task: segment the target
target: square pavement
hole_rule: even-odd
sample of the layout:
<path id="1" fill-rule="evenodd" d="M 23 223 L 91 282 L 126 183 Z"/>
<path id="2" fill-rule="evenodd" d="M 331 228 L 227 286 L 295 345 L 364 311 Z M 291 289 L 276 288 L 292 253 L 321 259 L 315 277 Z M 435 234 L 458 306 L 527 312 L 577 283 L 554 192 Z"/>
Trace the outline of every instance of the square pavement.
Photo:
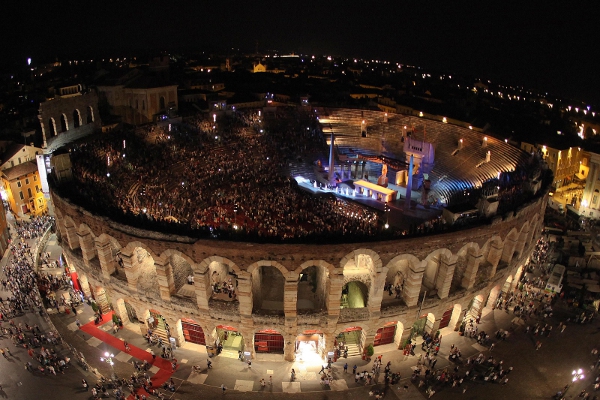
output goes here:
<path id="1" fill-rule="evenodd" d="M 483 346 L 477 343 L 475 343 L 471 346 L 474 348 L 478 351 L 480 352 L 487 351 L 488 349 L 488 347 Z"/>
<path id="2" fill-rule="evenodd" d="M 86 341 L 90 346 L 95 347 L 96 347 L 103 343 L 101 340 L 95 337 L 92 337 Z"/>
<path id="3" fill-rule="evenodd" d="M 236 380 L 235 387 L 234 385 L 234 390 L 241 392 L 248 392 L 253 390 L 254 385 L 254 381 L 244 380 Z"/>
<path id="4" fill-rule="evenodd" d="M 208 376 L 208 374 L 202 373 L 192 372 L 188 378 L 187 381 L 188 381 L 194 384 L 204 384 Z"/>
<path id="5" fill-rule="evenodd" d="M 71 331 L 77 331 L 79 329 L 76 324 L 77 323 L 73 322 L 69 324 L 68 323 L 67 328 Z"/>
<path id="6" fill-rule="evenodd" d="M 123 352 L 119 352 L 114 358 L 122 362 L 128 362 L 132 357 L 129 353 Z"/>
<path id="7" fill-rule="evenodd" d="M 149 370 L 151 373 L 155 374 L 160 371 L 160 368 L 156 366 L 152 366 Z"/>
<path id="8" fill-rule="evenodd" d="M 283 392 L 290 393 L 300 393 L 301 391 L 301 386 L 300 382 L 282 382 L 282 386 Z"/>
<path id="9" fill-rule="evenodd" d="M 343 391 L 348 390 L 348 386 L 346 380 L 342 379 L 338 379 L 340 380 L 333 380 L 330 382 L 330 386 L 331 390 L 336 391 Z"/>

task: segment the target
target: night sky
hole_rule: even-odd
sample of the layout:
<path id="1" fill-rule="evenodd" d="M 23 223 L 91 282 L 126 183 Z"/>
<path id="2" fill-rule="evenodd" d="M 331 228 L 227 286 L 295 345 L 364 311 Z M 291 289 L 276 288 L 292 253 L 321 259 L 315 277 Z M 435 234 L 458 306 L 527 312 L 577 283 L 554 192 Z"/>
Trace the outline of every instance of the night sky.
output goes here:
<path id="1" fill-rule="evenodd" d="M 539 2 L 531 0 L 514 2 L 396 1 L 238 1 L 142 1 L 133 0 L 88 2 L 71 0 L 35 2 L 4 0 L 3 5 L 3 22 L 0 31 L 5 62 L 35 57 L 93 55 L 98 52 L 149 50 L 171 50 L 187 48 L 209 49 L 223 53 L 233 47 L 249 52 L 254 51 L 257 40 L 259 51 L 272 50 L 387 59 L 452 73 L 490 79 L 507 84 L 517 84 L 600 104 L 600 77 L 598 65 L 600 37 L 600 6 L 594 1 Z"/>

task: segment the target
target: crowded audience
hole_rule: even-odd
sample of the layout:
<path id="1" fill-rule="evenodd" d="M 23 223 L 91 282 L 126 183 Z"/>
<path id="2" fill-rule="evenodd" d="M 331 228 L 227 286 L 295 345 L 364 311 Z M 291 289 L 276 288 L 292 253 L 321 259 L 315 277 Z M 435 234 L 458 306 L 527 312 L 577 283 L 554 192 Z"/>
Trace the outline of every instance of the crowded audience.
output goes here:
<path id="1" fill-rule="evenodd" d="M 197 231 L 211 232 L 228 231 L 239 235 L 263 238 L 289 239 L 307 237 L 350 235 L 369 236 L 378 232 L 381 228 L 376 214 L 365 207 L 329 196 L 315 196 L 298 188 L 296 182 L 289 177 L 289 166 L 304 155 L 326 150 L 324 140 L 312 115 L 299 113 L 274 116 L 267 126 L 255 112 L 237 112 L 234 116 L 204 119 L 197 117 L 186 119 L 182 124 L 160 127 L 155 125 L 98 136 L 71 146 L 70 150 L 74 177 L 79 198 L 95 208 L 113 216 L 120 214 L 131 218 L 164 226 L 169 224 Z"/>

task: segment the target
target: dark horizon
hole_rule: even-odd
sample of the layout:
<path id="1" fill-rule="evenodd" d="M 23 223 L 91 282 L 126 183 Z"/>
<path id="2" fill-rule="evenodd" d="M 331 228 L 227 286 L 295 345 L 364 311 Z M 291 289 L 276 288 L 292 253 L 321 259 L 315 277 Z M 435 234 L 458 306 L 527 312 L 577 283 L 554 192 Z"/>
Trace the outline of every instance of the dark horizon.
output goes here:
<path id="1" fill-rule="evenodd" d="M 337 2 L 318 3 L 311 5 L 289 2 L 232 5 L 219 3 L 172 5 L 151 1 L 114 3 L 108 2 L 79 5 L 72 1 L 60 8 L 45 3 L 25 11 L 21 2 L 9 1 L 4 14 L 14 16 L 1 29 L 5 38 L 4 67 L 26 61 L 27 57 L 52 59 L 56 56 L 87 56 L 110 52 L 130 53 L 172 51 L 176 49 L 198 49 L 224 53 L 231 48 L 253 53 L 257 42 L 260 52 L 274 49 L 312 54 L 325 54 L 392 60 L 440 71 L 491 80 L 502 84 L 517 85 L 591 103 L 600 103 L 600 78 L 596 73 L 595 47 L 600 35 L 594 24 L 600 16 L 600 12 L 585 5 L 553 4 L 530 2 L 512 6 L 505 3 L 493 3 L 471 7 L 462 3 L 451 3 L 429 6 L 414 2 L 380 2 L 368 5 Z"/>

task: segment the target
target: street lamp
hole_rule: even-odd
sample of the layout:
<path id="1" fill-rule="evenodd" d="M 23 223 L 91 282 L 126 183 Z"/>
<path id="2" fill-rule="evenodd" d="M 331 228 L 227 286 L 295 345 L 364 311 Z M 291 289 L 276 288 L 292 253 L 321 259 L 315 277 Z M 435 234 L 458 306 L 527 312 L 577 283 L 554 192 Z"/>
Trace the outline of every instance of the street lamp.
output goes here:
<path id="1" fill-rule="evenodd" d="M 573 382 L 576 382 L 585 378 L 582 368 L 577 370 L 573 370 L 572 373 L 573 378 L 572 379 Z"/>
<path id="2" fill-rule="evenodd" d="M 114 370 L 114 361 L 113 363 L 114 354 L 108 352 L 104 352 L 104 357 L 99 358 L 102 362 L 106 362 L 111 368 L 111 378 L 114 378 L 115 375 Z"/>
<path id="3" fill-rule="evenodd" d="M 234 222 L 234 229 L 238 230 L 237 219 L 237 213 L 239 210 L 239 205 L 236 203 L 235 202 L 233 209 L 235 217 Z"/>
<path id="4" fill-rule="evenodd" d="M 389 216 L 390 208 L 387 202 L 386 202 L 384 206 L 384 212 L 386 216 L 386 222 L 384 226 L 386 230 L 387 229 L 389 228 Z"/>

